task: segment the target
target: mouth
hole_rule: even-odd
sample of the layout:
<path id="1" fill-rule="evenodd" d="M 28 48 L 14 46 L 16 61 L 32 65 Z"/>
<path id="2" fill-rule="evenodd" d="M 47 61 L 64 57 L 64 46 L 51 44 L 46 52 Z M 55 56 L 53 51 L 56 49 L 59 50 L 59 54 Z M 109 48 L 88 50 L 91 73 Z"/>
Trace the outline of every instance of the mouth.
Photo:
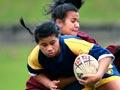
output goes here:
<path id="1" fill-rule="evenodd" d="M 55 53 L 51 52 L 52 53 L 48 53 L 49 58 L 50 57 L 54 57 L 55 55 Z"/>
<path id="2" fill-rule="evenodd" d="M 72 30 L 74 32 L 78 32 L 80 30 L 77 28 Z"/>

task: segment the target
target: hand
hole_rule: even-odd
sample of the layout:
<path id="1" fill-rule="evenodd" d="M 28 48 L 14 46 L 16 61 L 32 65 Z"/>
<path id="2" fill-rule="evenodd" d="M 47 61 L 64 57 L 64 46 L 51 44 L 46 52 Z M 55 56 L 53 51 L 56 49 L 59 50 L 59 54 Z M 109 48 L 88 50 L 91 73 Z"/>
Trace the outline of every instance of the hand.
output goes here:
<path id="1" fill-rule="evenodd" d="M 52 81 L 48 84 L 48 88 L 51 90 L 61 90 L 57 88 L 59 87 L 56 85 L 58 85 L 60 81 L 58 80 L 54 80 Z"/>
<path id="2" fill-rule="evenodd" d="M 83 78 L 79 80 L 80 84 L 87 86 L 94 86 L 101 78 L 101 76 L 97 74 L 87 74 L 81 77 Z"/>

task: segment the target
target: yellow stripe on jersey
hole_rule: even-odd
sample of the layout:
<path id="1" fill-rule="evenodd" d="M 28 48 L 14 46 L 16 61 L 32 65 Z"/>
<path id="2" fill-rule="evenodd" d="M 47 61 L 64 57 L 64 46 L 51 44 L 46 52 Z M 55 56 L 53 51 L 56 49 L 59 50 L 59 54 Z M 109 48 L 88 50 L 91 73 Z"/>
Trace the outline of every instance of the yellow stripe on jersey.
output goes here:
<path id="1" fill-rule="evenodd" d="M 95 88 L 87 87 L 85 85 L 85 88 L 81 90 L 97 90 L 95 89 L 110 82 L 116 80 L 120 80 L 120 76 L 112 76 L 110 77 L 101 79 L 95 86 Z"/>
<path id="2" fill-rule="evenodd" d="M 85 88 L 81 90 L 96 90 L 92 87 L 86 86 L 85 87 Z"/>
<path id="3" fill-rule="evenodd" d="M 37 45 L 32 51 L 29 56 L 28 59 L 28 65 L 33 69 L 42 69 L 42 67 L 39 63 L 38 60 L 38 56 L 40 47 Z"/>
<path id="4" fill-rule="evenodd" d="M 95 88 L 99 88 L 98 87 L 108 83 L 115 80 L 120 80 L 120 76 L 109 76 L 111 77 L 104 78 L 99 81 L 95 86 Z"/>
<path id="5" fill-rule="evenodd" d="M 70 39 L 65 39 L 65 42 L 72 52 L 76 54 L 76 55 L 83 54 L 84 53 L 85 55 L 85 53 L 88 54 L 90 49 L 92 48 L 94 44 L 87 42 L 86 41 L 74 38 L 68 38 Z"/>

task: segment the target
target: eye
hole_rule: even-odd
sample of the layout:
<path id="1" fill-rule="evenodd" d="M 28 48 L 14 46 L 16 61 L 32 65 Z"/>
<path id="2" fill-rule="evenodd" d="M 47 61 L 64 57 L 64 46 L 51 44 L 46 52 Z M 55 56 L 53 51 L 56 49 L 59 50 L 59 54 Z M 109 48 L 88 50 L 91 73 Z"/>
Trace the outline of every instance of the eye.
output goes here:
<path id="1" fill-rule="evenodd" d="M 47 44 L 43 43 L 40 45 L 43 47 L 47 47 Z"/>
<path id="2" fill-rule="evenodd" d="M 73 24 L 76 20 L 75 19 L 71 19 L 71 21 Z"/>
<path id="3" fill-rule="evenodd" d="M 73 23 L 78 22 L 79 24 L 79 20 L 75 18 L 72 18 L 71 21 Z"/>
<path id="4" fill-rule="evenodd" d="M 54 40 L 49 43 L 52 45 L 53 45 L 57 42 Z"/>

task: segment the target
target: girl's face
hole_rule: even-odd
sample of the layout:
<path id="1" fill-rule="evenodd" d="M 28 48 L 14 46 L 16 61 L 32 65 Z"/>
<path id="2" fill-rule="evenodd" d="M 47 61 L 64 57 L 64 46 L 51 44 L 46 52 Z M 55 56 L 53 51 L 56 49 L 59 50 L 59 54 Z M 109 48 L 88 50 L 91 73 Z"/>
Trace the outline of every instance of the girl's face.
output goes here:
<path id="1" fill-rule="evenodd" d="M 41 39 L 40 40 L 39 45 L 42 52 L 45 56 L 49 57 L 53 57 L 59 54 L 60 53 L 60 49 L 59 40 L 55 35 L 51 35 L 53 36 L 49 36 L 45 38 Z"/>
<path id="2" fill-rule="evenodd" d="M 64 20 L 60 20 L 62 21 L 57 23 L 58 25 L 59 27 L 60 25 L 60 30 L 61 34 L 70 35 L 77 35 L 77 34 L 79 30 L 79 13 L 74 11 L 68 11 Z"/>

